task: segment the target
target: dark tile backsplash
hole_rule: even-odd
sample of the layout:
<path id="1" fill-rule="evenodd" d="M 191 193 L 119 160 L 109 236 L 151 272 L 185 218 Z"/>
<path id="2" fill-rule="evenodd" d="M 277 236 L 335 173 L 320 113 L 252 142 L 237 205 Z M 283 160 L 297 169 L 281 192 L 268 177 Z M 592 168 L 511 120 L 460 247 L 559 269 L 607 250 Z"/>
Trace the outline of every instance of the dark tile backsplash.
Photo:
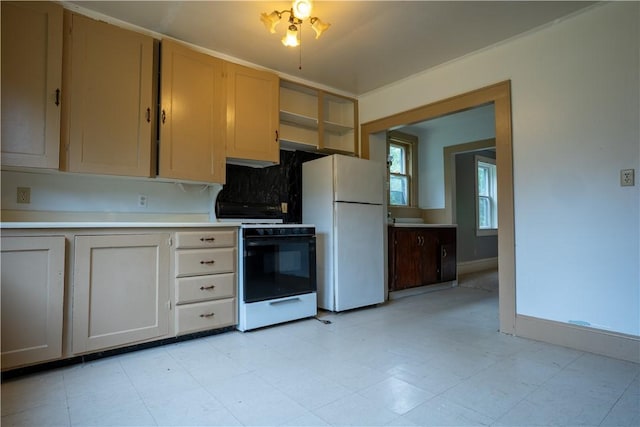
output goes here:
<path id="1" fill-rule="evenodd" d="M 299 151 L 292 151 L 280 150 L 280 164 L 263 168 L 254 168 L 230 164 L 226 164 L 226 183 L 218 196 L 218 201 L 244 203 L 248 202 L 257 203 L 265 203 L 277 205 L 285 201 L 288 205 L 288 212 L 284 217 L 285 222 L 298 223 L 302 221 L 302 163 L 324 156 L 322 154 Z"/>

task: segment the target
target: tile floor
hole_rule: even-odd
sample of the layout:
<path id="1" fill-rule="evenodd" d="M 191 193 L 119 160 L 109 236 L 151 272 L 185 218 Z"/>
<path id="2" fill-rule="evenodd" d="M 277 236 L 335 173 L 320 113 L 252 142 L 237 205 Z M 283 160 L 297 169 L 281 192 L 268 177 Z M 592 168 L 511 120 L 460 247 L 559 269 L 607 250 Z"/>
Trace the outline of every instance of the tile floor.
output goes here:
<path id="1" fill-rule="evenodd" d="M 338 314 L 321 314 L 331 325 L 310 319 L 246 333 L 232 332 L 122 355 L 6 381 L 2 385 L 2 426 L 237 426 L 315 426 L 338 425 L 377 426 L 456 426 L 479 425 L 510 426 L 640 426 L 640 365 L 497 333 L 497 294 L 489 287 L 462 286 L 398 299 L 379 307 Z"/>

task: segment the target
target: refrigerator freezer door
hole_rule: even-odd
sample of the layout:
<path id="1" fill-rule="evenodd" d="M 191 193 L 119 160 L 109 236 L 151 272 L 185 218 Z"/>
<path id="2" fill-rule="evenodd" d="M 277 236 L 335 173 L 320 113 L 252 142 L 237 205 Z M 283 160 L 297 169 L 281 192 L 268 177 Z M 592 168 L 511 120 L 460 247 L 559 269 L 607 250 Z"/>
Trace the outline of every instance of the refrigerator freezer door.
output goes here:
<path id="1" fill-rule="evenodd" d="M 384 302 L 384 211 L 382 205 L 374 205 L 347 203 L 334 203 L 335 212 L 334 235 L 334 311 L 341 311 L 380 303 Z"/>
<path id="2" fill-rule="evenodd" d="M 385 196 L 384 181 L 386 172 L 383 166 L 379 163 L 374 161 L 340 155 L 333 155 L 334 161 L 334 201 L 341 201 L 374 204 L 382 204 Z"/>

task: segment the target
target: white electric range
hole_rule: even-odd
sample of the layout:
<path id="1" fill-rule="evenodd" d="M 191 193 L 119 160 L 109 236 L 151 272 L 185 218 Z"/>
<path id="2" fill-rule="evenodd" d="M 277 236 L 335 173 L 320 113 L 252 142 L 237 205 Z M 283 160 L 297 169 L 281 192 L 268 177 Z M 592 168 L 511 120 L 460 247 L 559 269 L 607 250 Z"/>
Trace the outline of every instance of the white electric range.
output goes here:
<path id="1" fill-rule="evenodd" d="M 238 215 L 239 206 L 235 205 L 231 207 L 218 203 L 217 214 L 219 221 L 241 222 L 238 255 L 238 330 L 245 331 L 285 322 L 316 316 L 317 312 L 316 241 L 315 226 L 307 224 L 285 224 L 277 216 L 277 212 L 270 206 L 261 211 L 261 206 L 251 205 L 243 215 Z"/>

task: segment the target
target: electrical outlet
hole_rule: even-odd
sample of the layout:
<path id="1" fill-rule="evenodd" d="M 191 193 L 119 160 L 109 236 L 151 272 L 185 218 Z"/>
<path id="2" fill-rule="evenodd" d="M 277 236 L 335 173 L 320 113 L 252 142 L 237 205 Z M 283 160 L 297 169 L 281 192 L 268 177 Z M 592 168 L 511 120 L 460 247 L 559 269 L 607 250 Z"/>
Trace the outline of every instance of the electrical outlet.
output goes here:
<path id="1" fill-rule="evenodd" d="M 147 207 L 148 197 L 145 195 L 138 195 L 138 207 L 145 208 Z"/>
<path id="2" fill-rule="evenodd" d="M 623 186 L 634 186 L 635 184 L 635 173 L 634 169 L 623 169 L 620 173 L 620 185 Z"/>
<path id="3" fill-rule="evenodd" d="M 22 204 L 30 204 L 30 187 L 17 187 L 17 203 Z"/>

